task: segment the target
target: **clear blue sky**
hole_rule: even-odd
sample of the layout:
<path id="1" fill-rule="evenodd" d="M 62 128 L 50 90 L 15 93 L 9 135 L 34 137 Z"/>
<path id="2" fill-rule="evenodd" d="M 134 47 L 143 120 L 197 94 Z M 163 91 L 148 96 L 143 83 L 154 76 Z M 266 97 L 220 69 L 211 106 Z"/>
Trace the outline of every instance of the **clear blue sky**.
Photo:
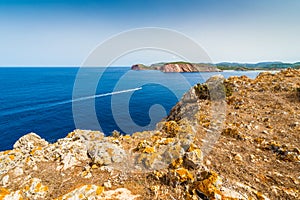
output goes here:
<path id="1" fill-rule="evenodd" d="M 69 66 L 80 65 L 88 55 L 91 50 L 111 36 L 123 31 L 135 28 L 150 27 L 159 27 L 172 29 L 180 32 L 193 39 L 203 47 L 214 62 L 226 61 L 247 62 L 274 61 L 294 62 L 300 60 L 300 0 L 230 0 L 226 1 L 218 0 L 133 0 L 130 1 L 112 0 L 99 1 L 93 0 L 0 0 L 0 66 Z M 151 56 L 144 60 L 140 54 L 138 60 L 132 56 L 117 61 L 116 65 L 130 65 L 136 62 L 151 62 Z M 163 62 L 168 56 L 161 56 Z M 160 58 L 153 54 L 156 60 Z"/>

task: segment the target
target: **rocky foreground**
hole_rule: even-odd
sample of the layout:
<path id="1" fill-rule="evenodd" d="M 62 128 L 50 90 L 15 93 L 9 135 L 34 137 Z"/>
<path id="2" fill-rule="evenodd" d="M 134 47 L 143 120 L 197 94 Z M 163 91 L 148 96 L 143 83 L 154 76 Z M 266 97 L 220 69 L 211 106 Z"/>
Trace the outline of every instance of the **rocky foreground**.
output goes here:
<path id="1" fill-rule="evenodd" d="M 287 69 L 276 74 L 262 73 L 254 80 L 250 79 L 245 76 L 225 79 L 219 76 L 213 77 L 204 84 L 199 84 L 190 89 L 173 109 L 168 117 L 157 125 L 156 130 L 135 133 L 130 136 L 118 135 L 115 131 L 114 136 L 106 137 L 101 132 L 85 130 L 75 130 L 55 143 L 51 144 L 33 133 L 25 135 L 14 144 L 14 148 L 0 153 L 0 199 L 125 199 L 266 199 L 300 199 L 300 70 Z"/>

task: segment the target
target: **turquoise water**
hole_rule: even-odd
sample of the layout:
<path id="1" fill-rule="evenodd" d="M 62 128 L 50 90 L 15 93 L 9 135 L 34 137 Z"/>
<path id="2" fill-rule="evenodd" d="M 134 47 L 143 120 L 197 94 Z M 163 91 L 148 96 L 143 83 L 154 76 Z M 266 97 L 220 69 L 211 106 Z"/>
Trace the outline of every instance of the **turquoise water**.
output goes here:
<path id="1" fill-rule="evenodd" d="M 127 67 L 93 68 L 86 68 L 83 70 L 79 68 L 39 68 L 0 68 L 0 150 L 10 149 L 16 140 L 23 135 L 30 132 L 35 132 L 50 142 L 54 142 L 59 138 L 65 137 L 67 133 L 77 128 L 102 130 L 108 136 L 114 129 L 124 133 L 130 133 L 154 128 L 156 123 L 168 114 L 170 110 L 187 90 L 196 83 L 203 82 L 212 75 L 219 74 L 219 73 L 164 73 L 157 71 L 132 71 Z M 257 77 L 258 71 L 229 71 L 221 73 L 226 77 L 234 75 L 246 75 L 251 78 Z M 96 115 L 96 123 L 93 119 L 92 115 Z M 89 91 L 95 86 L 95 91 Z M 95 77 L 100 81 L 94 81 Z M 88 111 L 93 110 L 94 114 Z"/>

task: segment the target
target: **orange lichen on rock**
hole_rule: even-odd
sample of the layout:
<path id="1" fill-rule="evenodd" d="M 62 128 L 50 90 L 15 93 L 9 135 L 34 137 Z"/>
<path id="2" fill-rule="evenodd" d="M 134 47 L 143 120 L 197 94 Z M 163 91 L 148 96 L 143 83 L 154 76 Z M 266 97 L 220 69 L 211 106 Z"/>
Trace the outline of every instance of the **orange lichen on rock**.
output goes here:
<path id="1" fill-rule="evenodd" d="M 102 195 L 104 191 L 104 187 L 96 185 L 84 185 L 82 186 L 77 188 L 73 190 L 66 194 L 65 194 L 53 200 L 66 200 L 71 198 L 74 199 L 85 199 L 83 198 L 90 199 L 105 199 L 100 195 Z"/>
<path id="2" fill-rule="evenodd" d="M 178 159 L 173 160 L 171 164 L 171 168 L 175 168 L 174 169 L 181 167 L 183 163 L 183 159 L 182 158 L 178 158 Z"/>
<path id="3" fill-rule="evenodd" d="M 187 169 L 183 168 L 177 168 L 179 169 L 172 170 L 170 171 L 176 173 L 176 174 L 178 177 L 180 182 L 193 181 L 194 181 L 194 177 L 193 176 Z"/>
<path id="4" fill-rule="evenodd" d="M 31 150 L 30 154 L 33 155 L 34 155 L 36 151 L 41 151 L 42 149 L 43 148 L 39 146 Z"/>
<path id="5" fill-rule="evenodd" d="M 10 191 L 4 188 L 0 187 L 0 200 L 4 199 L 5 196 L 11 193 L 10 192 Z"/>
<path id="6" fill-rule="evenodd" d="M 167 133 L 169 137 L 175 137 L 178 133 L 180 130 L 180 126 L 174 121 L 168 121 L 164 123 L 163 130 Z"/>
<path id="7" fill-rule="evenodd" d="M 13 155 L 9 155 L 9 158 L 12 160 L 16 159 L 15 158 L 15 156 Z"/>
<path id="8" fill-rule="evenodd" d="M 104 189 L 105 188 L 101 186 L 97 186 L 96 193 L 96 195 L 101 195 L 103 193 Z"/>
<path id="9" fill-rule="evenodd" d="M 142 152 L 145 153 L 146 153 L 150 154 L 155 152 L 155 151 L 154 147 L 151 147 L 147 146 L 147 148 L 146 146 Z"/>
<path id="10" fill-rule="evenodd" d="M 213 199 L 220 199 L 218 198 L 222 196 L 220 189 L 221 183 L 222 185 L 221 178 L 215 172 L 211 171 L 212 172 L 206 172 L 201 175 L 205 177 L 204 178 L 202 181 L 199 181 L 195 182 L 195 190 L 199 190 L 208 197 L 212 198 Z"/>

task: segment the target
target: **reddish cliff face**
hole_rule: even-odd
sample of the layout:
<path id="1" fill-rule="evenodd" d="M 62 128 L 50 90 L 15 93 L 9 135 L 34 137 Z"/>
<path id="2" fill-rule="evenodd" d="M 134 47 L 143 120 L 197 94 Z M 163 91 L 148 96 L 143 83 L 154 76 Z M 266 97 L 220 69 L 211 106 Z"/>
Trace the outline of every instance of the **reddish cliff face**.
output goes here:
<path id="1" fill-rule="evenodd" d="M 137 64 L 132 66 L 131 69 L 134 70 L 159 70 L 163 72 L 205 72 L 222 71 L 213 66 L 208 64 L 200 64 L 181 62 L 175 62 L 173 63 L 166 63 L 162 65 L 155 65 L 155 64 L 149 67 L 145 66 L 141 64 Z"/>
<path id="2" fill-rule="evenodd" d="M 161 67 L 160 70 L 164 72 L 196 72 L 198 71 L 197 68 L 194 67 L 193 64 L 188 63 L 176 64 L 168 63 L 170 64 L 166 64 Z"/>

